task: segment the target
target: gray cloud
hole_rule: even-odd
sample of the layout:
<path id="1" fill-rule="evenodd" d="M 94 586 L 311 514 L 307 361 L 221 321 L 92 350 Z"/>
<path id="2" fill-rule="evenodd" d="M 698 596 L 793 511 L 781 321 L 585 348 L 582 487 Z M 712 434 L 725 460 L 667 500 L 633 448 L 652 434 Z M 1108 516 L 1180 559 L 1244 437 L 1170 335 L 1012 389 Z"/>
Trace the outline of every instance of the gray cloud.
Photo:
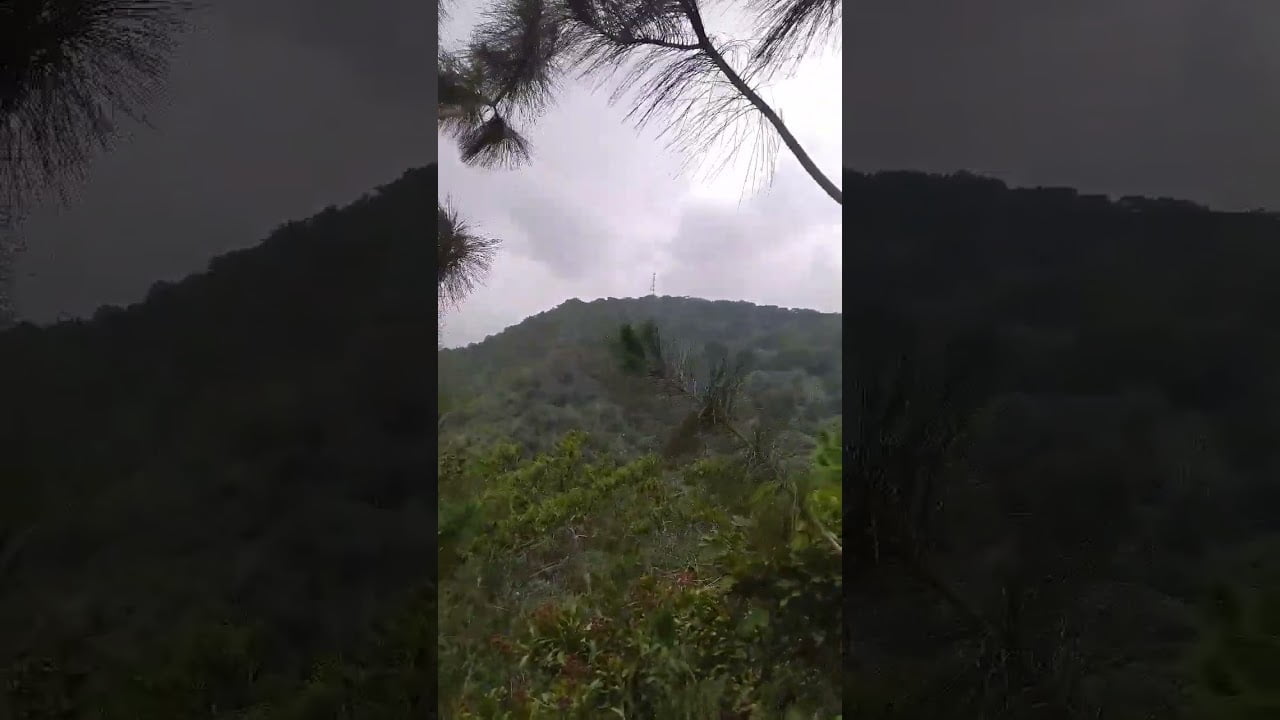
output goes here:
<path id="1" fill-rule="evenodd" d="M 963 168 L 991 173 L 1018 184 L 1063 184 L 1116 194 L 1138 193 L 1178 196 L 1229 208 L 1280 207 L 1280 145 L 1274 138 L 1280 122 L 1280 6 L 1267 2 L 1212 2 L 1204 0 L 1122 0 L 1061 3 L 990 0 L 984 3 L 860 2 L 845 17 L 849 75 L 845 89 L 847 162 L 858 169 L 907 168 L 947 171 Z"/>
<path id="2" fill-rule="evenodd" d="M 531 259 L 544 263 L 558 276 L 569 279 L 581 277 L 609 254 L 609 232 L 604 223 L 596 222 L 590 214 L 577 211 L 570 198 L 556 193 L 553 187 L 529 187 L 526 195 L 511 198 L 509 211 L 512 222 L 523 233 L 527 253 Z"/>
<path id="3" fill-rule="evenodd" d="M 448 346 L 471 343 L 571 298 L 632 297 L 647 294 L 651 274 L 658 273 L 658 293 L 832 310 L 840 310 L 840 209 L 793 163 L 782 162 L 769 190 L 738 203 L 734 198 L 707 196 L 696 179 L 677 173 L 680 158 L 666 153 L 650 138 L 632 132 L 600 98 L 572 89 L 561 106 L 532 130 L 541 153 L 533 166 L 517 171 L 484 171 L 463 167 L 445 139 L 440 168 L 441 187 L 465 216 L 505 242 L 486 284 L 446 318 L 444 342 Z M 558 139 L 591 133 L 596 139 L 585 149 Z"/>
<path id="4" fill-rule="evenodd" d="M 705 202 L 689 204 L 681 215 L 678 228 L 666 245 L 669 254 L 663 284 L 672 294 L 701 296 L 716 299 L 748 298 L 760 303 L 838 311 L 841 291 L 841 226 L 839 210 L 828 210 L 829 199 L 815 191 L 811 179 L 794 171 L 784 171 L 769 191 L 744 206 Z M 826 201 L 818 206 L 808 199 Z"/>

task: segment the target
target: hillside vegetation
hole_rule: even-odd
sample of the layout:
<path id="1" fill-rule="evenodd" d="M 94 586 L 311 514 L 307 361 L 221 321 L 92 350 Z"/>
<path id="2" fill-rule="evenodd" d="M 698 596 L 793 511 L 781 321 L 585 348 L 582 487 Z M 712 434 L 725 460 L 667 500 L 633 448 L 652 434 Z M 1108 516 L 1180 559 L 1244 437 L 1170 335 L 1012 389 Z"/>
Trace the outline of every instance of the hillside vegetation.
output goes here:
<path id="1" fill-rule="evenodd" d="M 841 395 L 841 319 L 839 314 L 689 298 L 653 296 L 633 299 L 570 300 L 553 309 L 530 317 L 480 343 L 438 353 L 442 409 L 447 415 L 439 425 L 442 443 L 461 438 L 476 441 L 508 440 L 530 449 L 545 449 L 570 430 L 590 429 L 591 442 L 624 454 L 664 451 L 672 429 L 689 409 L 677 403 L 667 402 L 621 377 L 620 369 L 608 345 L 622 323 L 656 322 L 674 346 L 703 371 L 717 358 L 741 357 L 748 364 L 743 395 L 753 404 L 751 413 L 777 428 L 813 432 L 839 415 Z"/>
<path id="2" fill-rule="evenodd" d="M 1277 331 L 1280 218 L 1264 213 L 1220 213 L 1180 201 L 1088 196 L 1069 189 L 1012 189 L 997 181 L 964 174 L 946 177 L 904 173 L 846 174 L 846 372 L 852 389 L 844 419 L 857 461 L 846 475 L 845 527 L 851 553 L 846 617 L 855 618 L 845 710 L 849 717 L 953 718 L 1110 717 L 1268 717 L 1274 715 L 1279 666 L 1276 591 L 1280 396 L 1280 336 Z M 1213 598 L 1239 595 L 1253 620 L 1225 631 Z"/>
<path id="3" fill-rule="evenodd" d="M 0 667 L 0 718 L 120 717 L 180 718 L 223 717 L 304 682 L 321 657 L 366 646 L 373 627 L 407 602 L 413 588 L 432 582 L 435 515 L 429 370 L 434 309 L 423 284 L 432 221 L 422 202 L 435 191 L 435 167 L 414 170 L 350 205 L 285 225 L 257 246 L 215 258 L 205 273 L 153 287 L 145 301 L 127 308 L 103 308 L 91 319 L 41 327 L 22 325 L 0 334 Z"/>
<path id="4" fill-rule="evenodd" d="M 428 308 L 422 286 L 432 168 L 414 172 L 348 207 L 283 227 L 259 246 L 216 260 L 207 273 L 155 289 L 146 302 L 83 321 L 0 333 L 0 650 L 2 717 L 47 718 L 938 718 L 1218 718 L 1274 716 L 1280 651 L 1280 492 L 1276 485 L 1280 341 L 1276 329 L 1279 220 L 1267 214 L 1221 214 L 1181 202 L 1087 197 L 1068 190 L 1016 190 L 980 177 L 848 173 L 845 316 L 676 297 L 569 301 L 468 348 L 438 350 L 437 450 L 429 434 Z"/>
<path id="5" fill-rule="evenodd" d="M 568 701 L 583 718 L 615 706 L 630 717 L 666 716 L 665 707 L 838 706 L 835 616 L 802 672 L 763 680 L 758 673 L 765 652 L 781 652 L 788 634 L 767 634 L 768 587 L 724 601 L 731 584 L 709 572 L 736 567 L 743 578 L 769 577 L 762 563 L 790 560 L 789 545 L 753 540 L 748 513 L 783 502 L 782 486 L 746 505 L 738 490 L 746 469 L 702 438 L 669 457 L 654 457 L 673 433 L 645 412 L 686 413 L 609 365 L 605 343 L 627 313 L 574 302 L 464 351 L 493 360 L 460 365 L 473 374 L 444 381 L 452 351 L 441 353 L 441 388 L 457 393 L 457 437 L 436 459 L 429 428 L 429 316 L 422 279 L 429 228 L 422 201 L 434 186 L 434 167 L 415 171 L 346 207 L 285 225 L 259 245 L 215 259 L 205 273 L 154 287 L 144 302 L 43 328 L 24 323 L 0 336 L 0 594 L 0 718 L 397 718 L 434 716 L 438 712 L 435 676 L 441 671 L 443 715 L 561 712 Z M 753 382 L 770 381 L 794 401 L 769 416 L 816 428 L 839 412 L 838 316 L 672 298 L 676 312 L 655 314 L 665 322 L 693 308 L 676 330 L 693 339 L 722 338 L 727 346 L 699 345 L 701 355 L 761 349 Z M 475 576 L 522 572 L 559 552 L 565 524 L 597 538 L 581 559 L 595 574 L 548 570 L 535 578 L 526 596 L 565 602 L 532 607 L 544 617 L 620 620 L 640 593 L 669 610 L 672 622 L 637 611 L 595 655 L 527 635 L 530 615 L 478 603 Z M 529 702 L 496 677 L 512 668 L 503 643 L 529 648 L 537 640 L 553 662 L 580 662 L 614 680 L 592 694 L 566 687 L 558 665 L 524 675 Z M 441 596 L 469 600 L 470 631 L 456 632 L 457 604 L 441 607 L 447 621 L 437 642 L 437 560 L 443 563 Z M 667 692 L 712 659 L 724 667 L 684 701 Z M 837 612 L 838 565 L 819 553 L 827 607 Z M 805 434 L 788 459 L 808 479 L 816 448 Z M 564 353 L 582 356 L 582 386 L 560 381 Z M 618 662 L 650 676 L 628 690 L 616 683 Z M 568 315 L 553 344 L 535 326 Z M 839 486 L 829 460 L 838 438 L 828 441 L 825 488 Z M 617 439 L 591 419 L 610 415 L 619 421 Z M 731 328 L 745 321 L 760 328 L 747 342 Z M 549 397 L 536 383 L 546 377 L 566 394 Z M 662 625 L 667 651 L 653 644 L 653 622 Z M 721 648 L 729 624 L 742 641 Z M 824 517 L 839 527 L 829 496 Z"/>
<path id="6" fill-rule="evenodd" d="M 841 705 L 840 406 L 840 316 L 727 302 L 651 297 L 566 303 L 473 346 L 440 352 L 441 393 L 452 400 L 440 419 L 440 687 L 442 712 L 448 717 L 689 717 L 837 717 Z"/>
<path id="7" fill-rule="evenodd" d="M 835 525 L 841 551 L 804 514 L 822 504 L 823 487 L 806 484 L 817 464 L 785 463 L 775 475 L 752 470 L 753 448 L 701 428 L 681 396 L 618 376 L 608 348 L 613 327 L 653 318 L 687 358 L 742 358 L 749 374 L 776 357 L 753 321 L 717 336 L 714 323 L 674 329 L 712 305 L 671 298 L 569 303 L 477 346 L 441 354 L 441 387 L 454 393 L 440 430 L 458 452 L 495 467 L 577 425 L 588 432 L 486 487 L 485 474 L 441 470 L 442 511 L 456 513 L 456 574 L 441 576 L 442 648 L 472 675 L 440 677 L 456 714 L 535 713 L 562 701 L 582 718 L 615 706 L 632 716 L 833 715 L 829 658 L 803 650 L 768 687 L 700 653 L 695 620 L 673 637 L 677 664 L 714 688 L 654 676 L 642 650 L 658 631 L 643 624 L 632 645 L 610 633 L 602 656 L 566 630 L 548 640 L 532 618 L 568 615 L 583 629 L 635 601 L 633 588 L 662 576 L 713 577 L 702 590 L 729 628 L 750 626 L 749 617 L 768 617 L 771 638 L 746 641 L 745 657 L 765 647 L 807 648 L 806 631 L 825 635 L 837 613 L 849 621 L 843 640 L 843 712 L 852 718 L 1270 717 L 1276 710 L 1280 336 L 1276 335 L 1277 218 L 1264 213 L 1219 213 L 1184 202 L 1080 195 L 1069 189 L 1015 189 L 972 175 L 848 174 L 846 316 L 838 333 L 806 322 L 803 312 L 785 326 L 810 354 L 789 368 L 769 368 L 742 398 L 780 391 L 779 403 L 744 402 L 734 422 L 813 438 L 825 415 L 821 348 L 843 344 L 843 520 Z M 798 589 L 807 604 L 801 622 L 781 604 L 759 606 L 751 569 Z M 622 477 L 665 479 L 636 489 L 574 453 L 654 454 Z M 830 607 L 823 569 L 843 560 L 843 610 Z M 516 444 L 495 456 L 468 455 L 484 437 Z M 675 705 L 608 677 L 643 677 Z M 779 487 L 791 500 L 766 511 L 750 501 Z M 470 632 L 485 628 L 496 648 L 486 655 Z M 574 685 L 579 660 L 598 683 Z M 541 672 L 506 673 L 545 656 Z M 748 530 L 752 543 L 733 543 L 733 527 Z"/>

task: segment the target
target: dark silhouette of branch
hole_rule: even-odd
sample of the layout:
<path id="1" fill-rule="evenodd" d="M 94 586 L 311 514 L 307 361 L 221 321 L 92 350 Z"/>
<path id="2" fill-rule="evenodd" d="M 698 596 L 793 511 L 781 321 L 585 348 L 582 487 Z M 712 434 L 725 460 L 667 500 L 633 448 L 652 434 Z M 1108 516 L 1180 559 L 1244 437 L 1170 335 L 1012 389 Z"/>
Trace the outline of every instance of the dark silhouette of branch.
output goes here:
<path id="1" fill-rule="evenodd" d="M 561 32 L 557 14 L 548 0 L 501 0 L 486 11 L 482 22 L 473 33 L 467 49 L 460 53 L 443 52 L 438 56 L 439 129 L 457 140 L 464 163 L 482 167 L 515 167 L 528 162 L 531 155 L 528 140 L 513 126 L 515 116 L 527 121 L 535 119 L 549 106 L 554 96 L 557 61 L 561 47 Z"/>
<path id="2" fill-rule="evenodd" d="M 474 32 L 469 53 L 471 61 L 482 67 L 494 105 L 509 113 L 516 113 L 527 119 L 534 119 L 543 113 L 552 101 L 556 85 L 557 61 L 562 45 L 562 32 L 557 13 L 547 0 L 502 0 L 483 14 L 484 19 Z"/>
<path id="3" fill-rule="evenodd" d="M 819 40 L 837 36 L 841 26 L 842 0 L 751 0 L 749 7 L 759 19 L 763 33 L 761 41 L 752 55 L 753 64 L 764 72 L 789 71 Z"/>
<path id="4" fill-rule="evenodd" d="M 840 189 L 820 170 L 787 127 L 780 117 L 744 80 L 725 60 L 723 56 L 716 48 L 706 32 L 695 5 L 691 2 L 688 7 L 692 8 L 689 16 L 703 48 L 732 85 L 762 114 L 773 128 L 777 131 L 783 142 L 806 171 L 833 200 L 842 204 L 842 194 Z"/>
<path id="5" fill-rule="evenodd" d="M 107 147 L 117 132 L 117 118 L 124 117 L 144 123 L 143 109 L 157 97 L 179 34 L 186 28 L 186 16 L 196 6 L 186 0 L 10 0 L 0 5 L 0 185 L 7 207 L 17 207 L 39 190 L 51 186 L 61 189 L 61 180 L 82 173 L 93 152 Z"/>
<path id="6" fill-rule="evenodd" d="M 572 57 L 584 76 L 597 75 L 618 80 L 610 101 L 615 102 L 632 93 L 632 107 L 627 117 L 641 128 L 658 119 L 665 124 L 658 135 L 691 160 L 702 159 L 710 148 L 729 148 L 730 154 L 750 145 L 753 151 L 749 180 L 771 176 L 776 158 L 777 140 L 782 142 L 821 188 L 836 202 L 842 203 L 842 191 L 822 173 L 774 109 L 757 93 L 752 81 L 766 69 L 748 62 L 744 71 L 736 70 L 730 56 L 745 46 L 741 43 L 719 43 L 707 32 L 696 0 L 566 0 L 566 34 Z M 713 170 L 720 170 L 729 157 Z"/>
<path id="7" fill-rule="evenodd" d="M 442 307 L 456 306 L 464 298 L 474 290 L 491 266 L 493 258 L 500 241 L 478 235 L 470 225 L 464 221 L 447 202 L 438 202 L 437 266 L 438 270 L 438 300 Z"/>
<path id="8" fill-rule="evenodd" d="M 529 162 L 531 155 L 528 142 L 519 132 L 509 125 L 503 116 L 493 113 L 489 118 L 476 127 L 469 128 L 458 135 L 459 149 L 464 163 L 485 167 L 514 167 Z"/>

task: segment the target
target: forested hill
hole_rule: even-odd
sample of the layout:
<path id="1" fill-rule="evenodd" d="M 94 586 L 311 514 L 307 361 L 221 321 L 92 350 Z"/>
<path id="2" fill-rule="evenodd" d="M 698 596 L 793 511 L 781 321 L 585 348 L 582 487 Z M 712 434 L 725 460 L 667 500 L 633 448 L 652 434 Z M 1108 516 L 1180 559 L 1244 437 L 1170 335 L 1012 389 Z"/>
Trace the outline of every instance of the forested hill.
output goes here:
<path id="1" fill-rule="evenodd" d="M 915 367 L 954 371 L 968 383 L 954 462 L 920 487 L 906 478 L 896 492 L 932 508 L 919 524 L 926 576 L 954 590 L 948 601 L 907 582 L 891 592 L 868 578 L 844 577 L 851 590 L 847 616 L 862 618 L 853 657 L 876 680 L 845 698 L 846 717 L 1040 717 L 1036 707 L 1052 707 L 1064 717 L 1277 717 L 1272 671 L 1280 652 L 1274 624 L 1280 603 L 1280 285 L 1280 219 L 1270 213 L 1221 213 L 1183 201 L 1129 197 L 1114 200 L 1065 188 L 1016 189 L 986 177 L 899 172 L 845 173 L 845 357 L 851 386 L 869 380 L 854 368 L 877 367 L 875 357 L 909 357 Z M 1003 631 L 1002 657 L 1022 657 L 1022 669 L 998 669 L 981 659 L 983 641 L 947 635 L 963 622 L 921 620 L 946 605 L 967 607 Z M 964 336 L 982 362 L 950 366 L 928 348 Z M 947 403 L 899 405 L 898 422 L 924 427 Z M 846 552 L 875 518 L 845 500 Z M 980 667 L 986 683 L 997 676 L 1017 691 L 961 690 L 965 667 Z M 846 425 L 883 416 L 856 393 L 848 399 Z M 1223 626 L 1252 654 L 1213 644 Z M 903 456 L 923 464 L 918 447 L 905 445 Z M 876 446 L 876 429 L 854 445 Z M 899 714 L 877 714 L 892 699 Z"/>
<path id="2" fill-rule="evenodd" d="M 846 293 L 851 307 L 885 307 L 934 328 L 981 327 L 996 336 L 1000 369 L 986 372 L 1001 389 L 1101 396 L 1149 390 L 1176 407 L 1212 417 L 1222 441 L 1238 459 L 1256 468 L 1276 462 L 1274 439 L 1280 431 L 1280 283 L 1280 215 L 1215 212 L 1185 201 L 1128 197 L 1114 200 L 1065 188 L 1013 189 L 996 180 L 965 174 L 948 177 L 898 172 L 869 175 L 848 173 Z"/>
<path id="3" fill-rule="evenodd" d="M 306 672 L 311 659 L 302 654 L 352 641 L 399 593 L 428 578 L 434 524 L 428 378 L 434 309 L 426 289 L 432 228 L 427 203 L 436 191 L 436 169 L 432 166 L 411 171 L 351 204 L 283 225 L 258 245 L 213 259 L 205 273 L 154 286 L 144 301 L 126 308 L 104 307 L 92 319 L 39 327 L 24 323 L 0 335 L 0 669 L 72 665 L 91 686 L 119 693 L 121 678 L 182 664 L 178 654 L 192 628 L 267 627 L 259 663 Z M 119 717 L 196 717 L 182 710 L 132 707 Z"/>
<path id="4" fill-rule="evenodd" d="M 512 440 L 531 448 L 545 448 L 569 430 L 584 429 L 596 444 L 628 454 L 661 450 L 672 428 L 679 423 L 680 405 L 648 396 L 623 378 L 608 345 L 624 322 L 638 324 L 651 320 L 659 326 L 674 350 L 685 352 L 691 365 L 705 369 L 712 358 L 741 356 L 747 364 L 746 394 L 755 415 L 774 427 L 811 431 L 841 414 L 841 315 L 831 313 L 683 297 L 650 296 L 630 299 L 570 300 L 466 348 L 440 350 L 439 377 L 443 415 L 440 426 L 441 440 Z"/>

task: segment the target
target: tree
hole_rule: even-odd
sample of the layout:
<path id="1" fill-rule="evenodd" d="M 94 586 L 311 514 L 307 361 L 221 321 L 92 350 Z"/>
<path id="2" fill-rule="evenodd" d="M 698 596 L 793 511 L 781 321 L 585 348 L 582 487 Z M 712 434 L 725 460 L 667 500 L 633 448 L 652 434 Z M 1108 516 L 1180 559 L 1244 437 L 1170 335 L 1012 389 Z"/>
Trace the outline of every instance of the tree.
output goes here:
<path id="1" fill-rule="evenodd" d="M 753 55 L 753 61 L 762 66 L 780 68 L 787 68 L 810 50 L 816 40 L 833 38 L 840 27 L 842 15 L 842 4 L 840 0 L 752 0 L 750 7 L 759 17 L 763 36 Z"/>
<path id="2" fill-rule="evenodd" d="M 438 270 L 438 301 L 441 307 L 454 307 L 471 292 L 489 269 L 499 241 L 481 236 L 446 202 L 438 202 L 437 266 Z"/>
<path id="3" fill-rule="evenodd" d="M 611 98 L 614 102 L 633 92 L 632 108 L 627 117 L 641 126 L 657 121 L 666 121 L 661 133 L 669 138 L 670 145 L 696 159 L 718 139 L 732 138 L 730 153 L 747 146 L 752 120 L 758 121 L 758 142 L 753 149 L 753 174 L 770 175 L 776 156 L 776 140 L 780 140 L 821 188 L 837 203 L 842 203 L 842 190 L 823 174 L 775 110 L 759 94 L 757 82 L 793 64 L 797 52 L 808 47 L 811 39 L 839 27 L 840 3 L 829 0 L 775 0 L 755 3 L 756 10 L 764 10 L 765 40 L 748 53 L 742 67 L 735 67 L 735 59 L 748 43 L 721 40 L 707 29 L 699 0 L 565 0 L 566 48 L 572 64 L 583 76 L 616 77 L 617 83 Z"/>
<path id="4" fill-rule="evenodd" d="M 484 167 L 516 167 L 530 161 L 529 143 L 515 126 L 520 119 L 533 120 L 551 103 L 562 45 L 561 25 L 554 6 L 546 0 L 500 0 L 487 8 L 464 50 L 453 52 L 442 50 L 438 58 L 439 129 L 457 139 L 463 163 Z"/>
<path id="5" fill-rule="evenodd" d="M 192 4 L 186 0 L 11 0 L 0 6 L 0 160 L 3 164 L 4 213 L 10 220 L 29 194 L 82 171 L 93 151 L 107 147 L 117 131 L 117 117 L 144 121 L 143 109 L 154 97 L 167 70 L 169 58 Z"/>
<path id="6" fill-rule="evenodd" d="M 841 541 L 820 518 L 811 503 L 812 488 L 788 480 L 772 436 L 759 423 L 750 431 L 744 429 L 740 410 L 748 364 L 746 354 L 731 358 L 724 356 L 713 359 L 704 373 L 698 373 L 684 354 L 674 350 L 664 339 L 656 324 L 650 321 L 636 327 L 624 322 L 610 345 L 624 374 L 653 380 L 664 394 L 687 401 L 691 409 L 684 422 L 674 431 L 668 444 L 669 450 L 684 445 L 699 433 L 720 433 L 728 436 L 753 470 L 792 495 L 795 508 L 812 530 L 840 556 L 843 552 Z"/>
<path id="7" fill-rule="evenodd" d="M 63 190 L 62 181 L 83 171 L 94 151 L 107 148 L 115 136 L 119 116 L 144 122 L 143 110 L 157 92 L 191 3 L 186 0 L 8 0 L 0 5 L 0 329 L 12 321 L 8 295 L 14 261 L 22 246 L 12 234 L 30 197 L 48 187 Z"/>
<path id="8" fill-rule="evenodd" d="M 456 139 L 463 163 L 486 168 L 514 168 L 530 161 L 529 143 L 515 127 L 516 118 L 533 119 L 550 103 L 560 34 L 550 5 L 543 0 L 500 0 L 487 9 L 464 51 L 441 50 L 438 56 L 438 130 Z M 438 201 L 438 300 L 442 308 L 456 307 L 477 285 L 489 269 L 500 240 L 483 237 L 445 201 Z M 440 19 L 447 17 L 448 5 L 440 9 Z"/>
<path id="9" fill-rule="evenodd" d="M 437 129 L 456 140 L 463 163 L 486 168 L 516 168 L 531 161 L 531 146 L 519 127 L 538 118 L 552 102 L 558 77 L 575 69 L 582 77 L 617 77 L 612 101 L 638 90 L 629 117 L 640 127 L 662 119 L 668 143 L 695 160 L 719 138 L 736 151 L 749 144 L 743 134 L 755 119 L 760 125 L 752 173 L 761 178 L 771 173 L 779 139 L 828 195 L 841 204 L 843 192 L 819 169 L 777 113 L 759 94 L 756 82 L 790 66 L 810 48 L 814 40 L 839 28 L 841 3 L 836 0 L 753 0 L 751 8 L 760 15 L 763 39 L 747 56 L 743 69 L 734 68 L 735 56 L 744 43 L 720 41 L 707 30 L 698 0 L 498 0 L 487 8 L 464 49 L 440 52 L 437 59 L 439 111 Z M 476 244 L 439 245 L 439 253 L 457 259 L 452 271 L 443 268 L 437 284 L 451 306 L 473 288 L 491 260 L 497 240 Z M 465 267 L 470 270 L 445 292 L 446 278 Z M 472 246 L 481 255 L 470 265 L 464 261 Z M 448 17 L 448 3 L 437 17 Z"/>
<path id="10" fill-rule="evenodd" d="M 749 135 L 756 132 L 752 174 L 761 179 L 772 172 L 779 139 L 831 198 L 842 203 L 842 191 L 821 172 L 778 114 L 760 95 L 757 82 L 793 68 L 819 38 L 833 36 L 840 26 L 841 4 L 838 0 L 752 0 L 747 7 L 759 17 L 760 42 L 722 41 L 707 29 L 699 0 L 499 0 L 486 13 L 464 54 L 442 53 L 439 63 L 441 123 L 458 141 L 465 162 L 482 166 L 517 165 L 529 160 L 529 148 L 515 121 L 533 119 L 550 104 L 557 76 L 572 71 L 582 76 L 616 80 L 612 102 L 633 94 L 630 118 L 639 128 L 658 121 L 670 146 L 696 161 L 719 138 L 733 153 L 751 144 Z"/>

